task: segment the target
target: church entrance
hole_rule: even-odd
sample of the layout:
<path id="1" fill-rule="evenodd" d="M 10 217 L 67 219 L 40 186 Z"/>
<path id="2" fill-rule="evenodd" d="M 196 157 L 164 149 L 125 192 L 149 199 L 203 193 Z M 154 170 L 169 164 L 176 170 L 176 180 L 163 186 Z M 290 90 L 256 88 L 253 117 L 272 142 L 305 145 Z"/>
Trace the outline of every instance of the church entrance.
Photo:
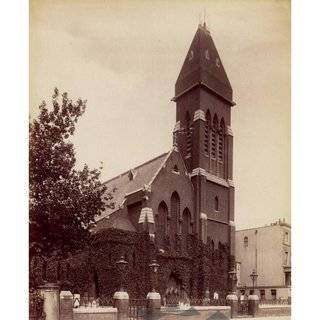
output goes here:
<path id="1" fill-rule="evenodd" d="M 182 286 L 182 281 L 179 276 L 173 273 L 170 274 L 168 282 L 167 287 L 165 294 L 165 304 L 168 306 L 176 306 L 180 304 L 178 303 L 186 303 L 187 297 L 187 295 L 183 285 Z"/>

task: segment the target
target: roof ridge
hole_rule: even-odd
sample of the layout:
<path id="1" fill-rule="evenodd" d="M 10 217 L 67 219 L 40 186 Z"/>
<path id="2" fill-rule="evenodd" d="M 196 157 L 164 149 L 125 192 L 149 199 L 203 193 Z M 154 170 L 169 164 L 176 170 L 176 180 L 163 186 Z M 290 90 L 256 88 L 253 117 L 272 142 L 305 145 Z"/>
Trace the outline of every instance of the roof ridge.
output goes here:
<path id="1" fill-rule="evenodd" d="M 170 152 L 172 150 L 165 152 L 156 157 L 149 160 L 133 168 L 131 168 L 124 172 L 115 176 L 114 177 L 109 179 L 102 183 L 105 184 L 106 184 L 118 178 L 119 178 L 124 175 L 129 173 L 130 170 L 135 170 L 142 167 L 143 166 L 152 162 L 164 156 Z"/>

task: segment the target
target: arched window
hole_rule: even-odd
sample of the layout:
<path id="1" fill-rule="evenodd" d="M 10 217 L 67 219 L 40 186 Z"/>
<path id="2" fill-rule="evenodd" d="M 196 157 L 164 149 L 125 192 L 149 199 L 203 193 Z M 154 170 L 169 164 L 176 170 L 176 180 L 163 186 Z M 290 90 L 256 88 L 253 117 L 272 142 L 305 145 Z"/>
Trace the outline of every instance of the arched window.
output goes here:
<path id="1" fill-rule="evenodd" d="M 211 134 L 211 155 L 213 159 L 216 159 L 217 155 L 217 145 L 218 127 L 218 119 L 216 113 L 213 120 L 213 128 Z"/>
<path id="2" fill-rule="evenodd" d="M 186 114 L 186 148 L 187 154 L 191 154 L 191 148 L 192 144 L 191 137 L 191 124 L 190 115 L 188 111 Z"/>
<path id="3" fill-rule="evenodd" d="M 173 192 L 172 196 L 171 197 L 170 207 L 171 225 L 171 236 L 174 244 L 175 235 L 177 232 L 178 224 L 178 220 L 180 217 L 180 198 L 177 192 Z"/>
<path id="4" fill-rule="evenodd" d="M 248 247 L 248 238 L 246 235 L 244 238 L 244 247 Z"/>
<path id="5" fill-rule="evenodd" d="M 170 232 L 170 222 L 168 214 L 168 208 L 165 202 L 163 201 L 159 204 L 158 211 L 158 212 L 156 216 L 156 227 L 155 225 L 156 231 L 156 236 L 159 243 L 159 244 L 163 244 L 163 242 L 164 236 Z"/>
<path id="6" fill-rule="evenodd" d="M 188 208 L 185 208 L 182 215 L 182 236 L 183 248 L 187 249 L 187 236 L 192 233 L 191 214 Z"/>
<path id="7" fill-rule="evenodd" d="M 215 210 L 215 211 L 219 211 L 219 200 L 217 196 L 215 198 L 215 204 L 214 202 Z"/>
<path id="8" fill-rule="evenodd" d="M 219 162 L 223 163 L 224 161 L 224 141 L 225 129 L 224 120 L 222 119 L 220 123 L 219 134 L 218 154 L 218 158 Z"/>
<path id="9" fill-rule="evenodd" d="M 205 154 L 208 155 L 209 155 L 210 150 L 209 150 L 210 130 L 211 120 L 211 116 L 209 110 L 208 110 L 206 114 L 205 130 L 204 145 Z"/>

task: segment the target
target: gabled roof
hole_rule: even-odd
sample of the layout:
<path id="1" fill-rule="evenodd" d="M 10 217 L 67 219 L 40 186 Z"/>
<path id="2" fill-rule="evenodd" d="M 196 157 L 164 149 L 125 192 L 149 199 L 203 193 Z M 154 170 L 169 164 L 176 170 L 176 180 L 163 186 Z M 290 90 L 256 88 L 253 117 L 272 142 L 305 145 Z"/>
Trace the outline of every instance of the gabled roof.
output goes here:
<path id="1" fill-rule="evenodd" d="M 168 157 L 172 151 L 163 154 L 138 166 L 123 173 L 105 182 L 105 184 L 108 188 L 107 192 L 114 190 L 113 194 L 113 199 L 111 200 L 114 204 L 114 209 L 108 208 L 97 218 L 97 221 L 102 219 L 108 216 L 112 213 L 118 210 L 124 202 L 126 195 L 133 193 L 142 189 L 146 186 L 150 185 L 159 171 L 166 161 Z"/>
<path id="2" fill-rule="evenodd" d="M 232 88 L 224 68 L 222 62 L 209 31 L 204 23 L 204 25 L 199 25 L 188 52 L 175 85 L 175 100 L 180 96 L 190 90 L 195 86 L 202 85 L 213 91 L 218 95 L 229 102 L 230 104 L 234 104 L 232 101 Z"/>

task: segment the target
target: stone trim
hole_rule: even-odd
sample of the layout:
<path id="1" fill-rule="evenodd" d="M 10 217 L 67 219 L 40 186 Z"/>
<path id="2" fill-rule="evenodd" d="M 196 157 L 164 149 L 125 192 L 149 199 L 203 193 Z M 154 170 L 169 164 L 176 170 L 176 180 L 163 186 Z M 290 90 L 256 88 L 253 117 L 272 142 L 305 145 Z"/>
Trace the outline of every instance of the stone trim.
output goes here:
<path id="1" fill-rule="evenodd" d="M 154 223 L 153 211 L 152 208 L 145 207 L 141 209 L 141 211 L 138 223 L 143 223 L 145 222 Z"/>
<path id="2" fill-rule="evenodd" d="M 227 135 L 233 136 L 233 132 L 231 126 L 228 125 L 227 128 Z"/>
<path id="3" fill-rule="evenodd" d="M 216 176 L 212 174 L 207 172 L 205 169 L 201 168 L 195 168 L 190 175 L 191 177 L 197 175 L 202 175 L 206 177 L 206 179 L 212 182 L 216 183 L 225 187 L 228 187 L 233 186 L 233 181 L 231 180 L 226 181 L 226 180 Z"/>
<path id="4" fill-rule="evenodd" d="M 113 298 L 116 299 L 129 299 L 129 296 L 127 292 L 123 291 L 118 291 L 114 293 Z"/>
<path id="5" fill-rule="evenodd" d="M 206 119 L 204 111 L 200 109 L 199 109 L 195 111 L 193 121 L 201 120 L 206 121 Z"/>
<path id="6" fill-rule="evenodd" d="M 174 127 L 173 132 L 179 131 L 180 129 L 180 121 L 176 122 L 176 123 Z"/>
<path id="7" fill-rule="evenodd" d="M 235 227 L 235 222 L 233 221 L 229 221 L 229 226 L 234 227 Z"/>
<path id="8" fill-rule="evenodd" d="M 200 212 L 200 219 L 203 220 L 207 220 L 207 214 L 202 212 L 201 214 Z"/>
<path id="9" fill-rule="evenodd" d="M 138 192 L 144 190 L 141 188 L 134 190 L 128 193 L 125 193 L 125 197 L 129 196 L 130 195 Z"/>
<path id="10" fill-rule="evenodd" d="M 149 292 L 147 295 L 147 299 L 153 299 L 151 300 L 158 299 L 160 300 L 161 298 L 160 294 L 157 292 Z"/>
<path id="11" fill-rule="evenodd" d="M 148 184 L 148 186 L 152 187 L 151 186 L 151 185 L 161 170 L 165 165 L 167 161 L 171 155 L 172 152 L 175 151 L 179 151 L 174 149 L 176 148 L 173 147 L 170 152 L 169 151 L 163 162 L 153 176 Z"/>
<path id="12" fill-rule="evenodd" d="M 234 181 L 230 179 L 228 179 L 228 183 L 230 187 L 234 187 Z"/>
<path id="13" fill-rule="evenodd" d="M 108 313 L 117 313 L 118 311 L 118 309 L 113 307 L 87 307 L 81 306 L 78 308 L 73 308 L 73 313 L 80 314 L 90 314 L 103 313 L 101 314 Z"/>

